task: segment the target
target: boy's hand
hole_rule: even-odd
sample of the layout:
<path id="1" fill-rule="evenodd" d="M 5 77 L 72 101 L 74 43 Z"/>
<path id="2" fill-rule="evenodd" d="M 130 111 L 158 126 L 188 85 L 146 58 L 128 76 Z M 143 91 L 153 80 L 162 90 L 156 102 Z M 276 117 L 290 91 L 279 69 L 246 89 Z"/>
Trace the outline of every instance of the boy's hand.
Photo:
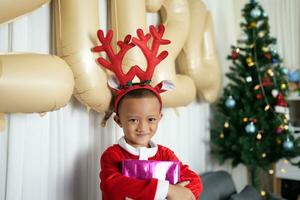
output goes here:
<path id="1" fill-rule="evenodd" d="M 193 193 L 188 189 L 184 187 L 189 184 L 189 181 L 184 181 L 174 185 L 170 184 L 169 187 L 167 198 L 169 200 L 195 200 Z"/>

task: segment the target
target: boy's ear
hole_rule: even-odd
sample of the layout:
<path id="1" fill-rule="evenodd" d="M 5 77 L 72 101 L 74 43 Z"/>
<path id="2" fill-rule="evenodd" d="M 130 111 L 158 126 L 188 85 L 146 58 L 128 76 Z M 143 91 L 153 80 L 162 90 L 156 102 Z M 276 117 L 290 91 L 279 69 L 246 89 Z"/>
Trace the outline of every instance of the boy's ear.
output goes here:
<path id="1" fill-rule="evenodd" d="M 160 113 L 160 117 L 159 120 L 161 120 L 163 116 L 163 113 Z"/>
<path id="2" fill-rule="evenodd" d="M 116 114 L 113 118 L 116 123 L 122 128 L 122 123 L 121 125 L 120 117 L 117 115 Z"/>

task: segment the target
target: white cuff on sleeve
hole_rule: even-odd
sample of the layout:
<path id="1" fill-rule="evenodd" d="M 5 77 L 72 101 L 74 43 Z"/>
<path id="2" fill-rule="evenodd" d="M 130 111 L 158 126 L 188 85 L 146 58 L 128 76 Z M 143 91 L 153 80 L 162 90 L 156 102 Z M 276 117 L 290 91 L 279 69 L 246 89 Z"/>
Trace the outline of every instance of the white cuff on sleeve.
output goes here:
<path id="1" fill-rule="evenodd" d="M 158 180 L 158 181 L 155 197 L 154 199 L 157 200 L 162 200 L 166 199 L 168 192 L 169 186 L 169 182 L 164 180 Z"/>

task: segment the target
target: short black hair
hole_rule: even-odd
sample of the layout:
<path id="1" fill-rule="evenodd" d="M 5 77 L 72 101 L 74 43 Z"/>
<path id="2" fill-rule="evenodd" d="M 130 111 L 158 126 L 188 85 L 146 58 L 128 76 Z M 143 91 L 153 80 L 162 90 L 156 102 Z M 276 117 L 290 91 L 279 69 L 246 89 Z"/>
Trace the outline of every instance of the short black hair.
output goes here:
<path id="1" fill-rule="evenodd" d="M 155 93 L 148 89 L 140 88 L 142 89 L 137 89 L 130 91 L 123 96 L 120 100 L 117 108 L 117 112 L 116 112 L 118 115 L 119 107 L 123 101 L 124 99 L 133 98 L 137 98 L 152 97 L 156 97 L 158 99 L 157 95 Z"/>

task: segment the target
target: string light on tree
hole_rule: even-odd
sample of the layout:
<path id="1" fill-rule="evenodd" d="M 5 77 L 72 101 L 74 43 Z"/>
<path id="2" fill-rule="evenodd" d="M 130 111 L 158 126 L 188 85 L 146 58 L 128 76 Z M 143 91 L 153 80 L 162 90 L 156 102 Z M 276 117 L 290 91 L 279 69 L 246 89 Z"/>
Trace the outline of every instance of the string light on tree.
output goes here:
<path id="1" fill-rule="evenodd" d="M 248 83 L 252 82 L 252 77 L 251 76 L 247 76 L 246 78 L 246 82 L 248 82 Z"/>
<path id="2" fill-rule="evenodd" d="M 271 93 L 274 98 L 276 98 L 278 96 L 279 92 L 277 89 L 272 89 Z"/>

